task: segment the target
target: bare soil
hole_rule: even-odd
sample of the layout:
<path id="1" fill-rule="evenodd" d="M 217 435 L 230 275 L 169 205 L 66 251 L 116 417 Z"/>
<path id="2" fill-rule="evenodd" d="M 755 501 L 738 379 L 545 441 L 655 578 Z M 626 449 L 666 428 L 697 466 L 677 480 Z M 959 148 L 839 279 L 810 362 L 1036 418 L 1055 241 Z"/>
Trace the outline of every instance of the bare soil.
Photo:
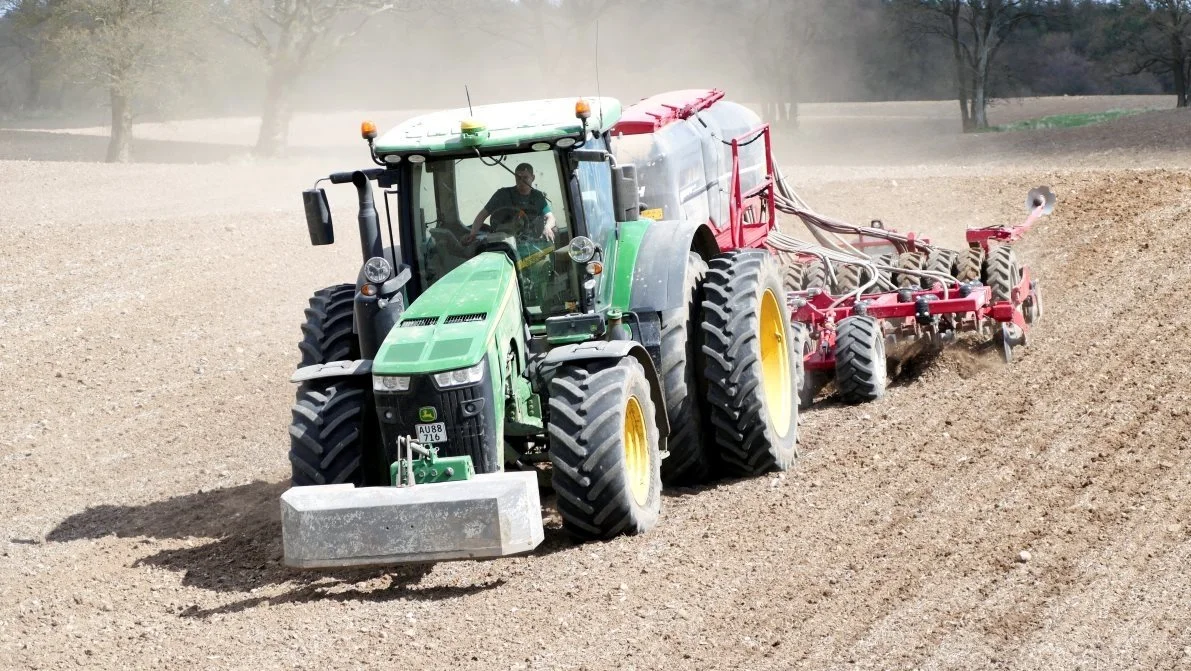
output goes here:
<path id="1" fill-rule="evenodd" d="M 803 415 L 801 460 L 788 473 L 667 492 L 662 523 L 649 535 L 578 545 L 565 538 L 547 499 L 547 541 L 529 557 L 384 570 L 298 572 L 282 567 L 277 498 L 288 485 L 287 427 L 301 313 L 312 290 L 354 277 L 358 262 L 351 193 L 333 193 L 341 236 L 334 248 L 309 247 L 297 196 L 317 175 L 365 163 L 362 147 L 328 141 L 325 152 L 310 142 L 292 162 L 260 163 L 239 159 L 245 141 L 221 137 L 219 120 L 144 142 L 137 149 L 158 163 L 100 165 L 103 138 L 68 132 L 0 131 L 4 250 L 0 258 L 0 623 L 0 668 L 529 668 L 556 669 L 1001 668 L 1170 669 L 1191 667 L 1191 413 L 1191 315 L 1181 301 L 1191 277 L 1184 241 L 1191 223 L 1191 118 L 1183 111 L 1155 112 L 1082 129 L 968 137 L 907 122 L 926 102 L 858 109 L 851 122 L 805 110 L 802 131 L 782 141 L 804 151 L 782 155 L 788 177 L 819 210 L 859 221 L 875 218 L 959 244 L 964 227 L 1019 221 L 1028 188 L 1049 183 L 1060 196 L 1058 207 L 1018 248 L 1045 290 L 1045 315 L 1012 366 L 971 342 L 905 364 L 885 399 L 855 408 L 828 400 Z M 851 137 L 880 138 L 874 150 Z"/>

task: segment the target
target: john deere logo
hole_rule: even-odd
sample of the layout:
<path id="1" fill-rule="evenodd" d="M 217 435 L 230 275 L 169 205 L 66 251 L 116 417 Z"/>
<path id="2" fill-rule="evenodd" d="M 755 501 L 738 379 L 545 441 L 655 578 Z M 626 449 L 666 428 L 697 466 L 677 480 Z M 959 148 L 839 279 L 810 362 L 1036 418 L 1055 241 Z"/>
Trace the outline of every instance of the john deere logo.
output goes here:
<path id="1" fill-rule="evenodd" d="M 421 407 L 418 412 L 418 417 L 421 422 L 434 422 L 437 418 L 437 413 L 435 407 Z"/>

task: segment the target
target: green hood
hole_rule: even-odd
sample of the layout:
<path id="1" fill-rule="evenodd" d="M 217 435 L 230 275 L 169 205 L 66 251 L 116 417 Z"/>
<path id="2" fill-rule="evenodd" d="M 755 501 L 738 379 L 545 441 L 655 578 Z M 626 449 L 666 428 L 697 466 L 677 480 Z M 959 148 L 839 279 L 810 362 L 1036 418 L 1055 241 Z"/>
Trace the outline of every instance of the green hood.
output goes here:
<path id="1" fill-rule="evenodd" d="M 484 253 L 457 267 L 426 290 L 402 315 L 402 319 L 389 333 L 379 349 L 373 365 L 373 373 L 385 375 L 408 375 L 432 373 L 468 367 L 480 363 L 505 310 L 517 310 L 517 295 L 514 268 L 506 255 L 498 253 Z"/>

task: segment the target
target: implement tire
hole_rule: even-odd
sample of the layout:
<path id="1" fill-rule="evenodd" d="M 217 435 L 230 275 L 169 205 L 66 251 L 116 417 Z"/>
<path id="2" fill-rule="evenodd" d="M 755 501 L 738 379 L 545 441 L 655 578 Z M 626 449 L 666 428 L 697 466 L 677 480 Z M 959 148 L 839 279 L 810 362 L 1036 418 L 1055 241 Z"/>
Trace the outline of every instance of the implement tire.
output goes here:
<path id="1" fill-rule="evenodd" d="M 358 485 L 364 484 L 362 467 L 370 391 L 367 386 L 370 381 L 362 378 L 312 380 L 301 385 L 297 393 L 297 400 L 292 409 L 292 419 L 289 431 L 291 442 L 289 457 L 292 469 L 292 485 L 298 486 L 350 483 Z"/>
<path id="2" fill-rule="evenodd" d="M 689 253 L 687 263 L 684 307 L 663 313 L 661 323 L 660 372 L 662 376 L 667 414 L 672 430 L 667 442 L 670 455 L 661 462 L 661 477 L 664 484 L 695 484 L 705 481 L 709 474 L 712 461 L 702 433 L 704 410 L 698 394 L 698 379 L 696 372 L 698 361 L 698 321 L 702 298 L 702 285 L 707 268 L 706 262 L 695 253 Z"/>
<path id="3" fill-rule="evenodd" d="M 841 321 L 838 326 L 835 353 L 835 380 L 837 390 L 843 402 L 853 404 L 876 400 L 885 394 L 887 373 L 884 337 L 879 322 L 870 316 L 852 316 Z"/>
<path id="4" fill-rule="evenodd" d="M 985 256 L 983 248 L 977 246 L 975 247 L 970 247 L 957 259 L 956 264 L 955 277 L 960 283 L 981 280 Z"/>
<path id="5" fill-rule="evenodd" d="M 661 509 L 661 492 L 659 434 L 649 383 L 642 365 L 635 358 L 627 357 L 618 361 L 604 360 L 560 367 L 549 384 L 549 454 L 553 466 L 552 481 L 564 527 L 571 535 L 584 540 L 610 538 L 620 534 L 642 534 L 656 525 Z"/>
<path id="6" fill-rule="evenodd" d="M 990 251 L 984 265 L 985 283 L 992 288 L 992 302 L 1011 301 L 1012 291 L 1022 279 L 1022 271 L 1010 246 L 1006 245 L 998 245 Z"/>
<path id="7" fill-rule="evenodd" d="M 708 401 L 708 417 L 718 457 L 727 474 L 747 477 L 773 469 L 787 470 L 797 456 L 798 366 L 795 335 L 786 310 L 781 274 L 766 252 L 748 250 L 731 252 L 711 260 L 704 285 L 701 370 Z"/>
<path id="8" fill-rule="evenodd" d="M 928 261 L 926 252 L 906 252 L 899 255 L 896 264 L 898 268 L 914 271 L 920 271 L 925 270 Z M 917 275 L 895 273 L 894 278 L 896 285 L 900 288 L 918 289 L 923 286 L 924 278 Z"/>
<path id="9" fill-rule="evenodd" d="M 317 291 L 311 298 L 305 312 L 305 321 L 301 328 L 303 338 L 299 344 L 301 356 L 299 367 L 337 361 L 359 359 L 359 339 L 353 331 L 355 286 L 351 284 L 338 284 Z"/>

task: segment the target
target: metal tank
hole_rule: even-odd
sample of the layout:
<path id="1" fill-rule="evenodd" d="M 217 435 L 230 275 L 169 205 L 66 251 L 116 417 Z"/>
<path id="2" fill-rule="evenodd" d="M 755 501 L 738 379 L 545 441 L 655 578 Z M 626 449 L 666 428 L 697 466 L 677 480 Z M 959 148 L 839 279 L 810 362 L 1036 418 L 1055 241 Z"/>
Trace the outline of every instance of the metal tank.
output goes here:
<path id="1" fill-rule="evenodd" d="M 761 184 L 767 173 L 766 147 L 763 138 L 748 135 L 763 125 L 760 117 L 747 107 L 723 99 L 720 91 L 708 91 L 691 105 L 692 91 L 678 91 L 648 98 L 629 108 L 612 133 L 612 150 L 618 163 L 633 163 L 636 167 L 641 193 L 642 215 L 661 220 L 707 221 L 717 228 L 728 225 L 732 175 L 732 139 L 740 139 L 741 189 L 746 193 Z M 678 106 L 679 99 L 687 104 Z"/>

